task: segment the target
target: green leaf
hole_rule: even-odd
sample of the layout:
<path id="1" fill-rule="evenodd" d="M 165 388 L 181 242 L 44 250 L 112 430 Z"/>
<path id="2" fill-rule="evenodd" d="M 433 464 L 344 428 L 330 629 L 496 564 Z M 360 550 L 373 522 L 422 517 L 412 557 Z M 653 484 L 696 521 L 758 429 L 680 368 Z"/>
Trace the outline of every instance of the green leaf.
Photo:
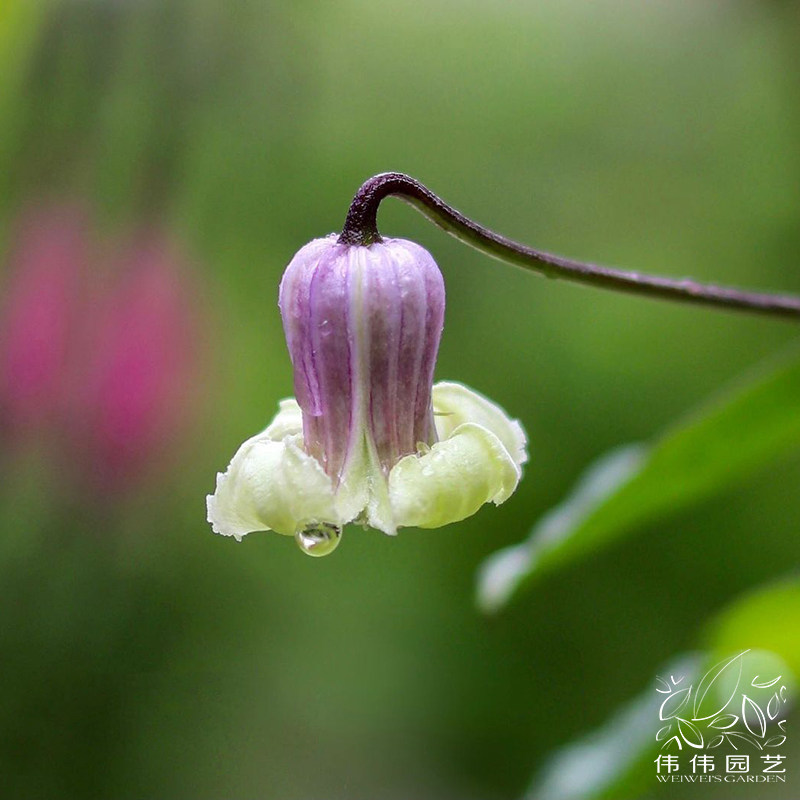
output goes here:
<path id="1" fill-rule="evenodd" d="M 795 697 L 795 672 L 800 666 L 800 642 L 796 634 L 800 620 L 800 580 L 793 578 L 760 588 L 737 599 L 716 616 L 703 635 L 703 650 L 675 658 L 661 670 L 653 685 L 623 706 L 600 727 L 556 751 L 538 772 L 525 798 L 532 800 L 622 800 L 639 797 L 656 786 L 654 760 L 660 751 L 677 753 L 669 739 L 676 734 L 670 709 L 681 698 L 676 686 L 687 686 L 695 707 L 705 700 L 723 707 L 735 694 L 739 710 L 742 695 L 765 691 L 764 701 L 775 689 L 773 713 L 768 714 L 765 747 L 779 747 L 785 740 L 782 718 Z M 726 735 L 741 738 L 752 747 L 762 748 L 757 738 L 725 730 Z M 689 727 L 690 740 L 702 723 L 695 718 L 693 724 L 681 718 L 677 723 Z M 727 729 L 737 717 L 730 714 L 712 721 Z M 706 748 L 712 750 L 723 743 L 722 735 L 710 736 Z M 716 733 L 716 725 L 711 724 L 705 735 Z M 747 662 L 742 671 L 742 658 Z"/>
<path id="2" fill-rule="evenodd" d="M 706 637 L 715 653 L 732 652 L 747 648 L 778 654 L 794 675 L 800 676 L 800 581 L 797 577 L 780 580 L 750 592 L 729 605 L 725 613 L 714 620 Z M 769 669 L 765 665 L 758 688 L 767 688 Z M 785 680 L 773 686 L 777 692 Z"/>
<path id="3" fill-rule="evenodd" d="M 499 610 L 522 589 L 552 569 L 567 565 L 631 531 L 636 526 L 671 513 L 737 481 L 760 466 L 800 446 L 800 352 L 795 347 L 789 356 L 743 381 L 665 433 L 653 443 L 629 445 L 605 455 L 589 468 L 570 496 L 541 519 L 525 542 L 496 552 L 482 565 L 478 578 L 478 605 L 486 612 Z"/>
<path id="4" fill-rule="evenodd" d="M 605 724 L 572 743 L 556 751 L 539 772 L 525 797 L 531 800 L 596 800 L 613 797 L 617 800 L 638 797 L 653 781 L 654 768 L 653 761 L 672 731 L 659 730 L 659 708 L 665 697 L 649 686 L 647 690 L 623 706 Z M 689 654 L 675 659 L 662 669 L 662 675 L 682 675 L 687 684 L 694 684 L 701 673 L 703 658 L 696 654 Z"/>

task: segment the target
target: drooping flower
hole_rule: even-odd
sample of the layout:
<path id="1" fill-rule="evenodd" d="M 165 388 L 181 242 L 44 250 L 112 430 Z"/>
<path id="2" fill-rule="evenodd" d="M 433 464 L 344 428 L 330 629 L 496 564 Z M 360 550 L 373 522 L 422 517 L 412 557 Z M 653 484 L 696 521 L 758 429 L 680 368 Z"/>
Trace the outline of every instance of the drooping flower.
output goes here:
<path id="1" fill-rule="evenodd" d="M 302 549 L 312 555 L 325 555 L 337 545 L 343 524 L 353 521 L 393 534 L 402 526 L 436 528 L 472 515 L 486 502 L 502 503 L 513 493 L 521 476 L 526 442 L 522 427 L 486 398 L 458 383 L 432 383 L 443 322 L 445 297 L 442 275 L 429 252 L 403 239 L 383 239 L 367 246 L 340 243 L 335 235 L 312 241 L 294 256 L 281 281 L 279 303 L 293 368 L 296 399 L 282 400 L 278 415 L 265 430 L 242 444 L 224 474 L 218 474 L 215 494 L 208 497 L 208 518 L 215 532 L 240 539 L 248 533 L 264 529 L 295 536 Z"/>

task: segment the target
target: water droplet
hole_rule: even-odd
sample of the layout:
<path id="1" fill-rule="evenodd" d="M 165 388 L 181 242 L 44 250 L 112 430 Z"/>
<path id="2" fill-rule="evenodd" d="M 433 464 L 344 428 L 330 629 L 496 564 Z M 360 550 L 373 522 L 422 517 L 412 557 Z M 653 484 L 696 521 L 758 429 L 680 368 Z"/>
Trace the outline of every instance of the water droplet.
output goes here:
<path id="1" fill-rule="evenodd" d="M 341 530 L 338 526 L 324 522 L 310 524 L 302 530 L 295 533 L 295 540 L 302 551 L 310 556 L 319 557 L 327 555 L 334 551 L 338 545 L 341 537 Z"/>

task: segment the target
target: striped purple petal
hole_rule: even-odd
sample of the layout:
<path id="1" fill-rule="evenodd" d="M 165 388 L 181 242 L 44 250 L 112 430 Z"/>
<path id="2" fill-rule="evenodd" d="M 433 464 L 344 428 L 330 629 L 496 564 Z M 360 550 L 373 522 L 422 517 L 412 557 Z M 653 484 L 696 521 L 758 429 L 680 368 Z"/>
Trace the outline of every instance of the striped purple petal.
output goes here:
<path id="1" fill-rule="evenodd" d="M 430 254 L 414 243 L 400 239 L 386 239 L 366 247 L 339 244 L 334 235 L 309 243 L 294 256 L 282 279 L 279 302 L 294 373 L 295 392 L 303 414 L 304 440 L 307 451 L 318 459 L 330 476 L 340 481 L 351 459 L 366 452 L 381 465 L 384 476 L 402 456 L 416 452 L 418 443 L 431 444 L 436 440 L 431 401 L 433 374 L 443 323 L 445 296 L 442 275 Z"/>

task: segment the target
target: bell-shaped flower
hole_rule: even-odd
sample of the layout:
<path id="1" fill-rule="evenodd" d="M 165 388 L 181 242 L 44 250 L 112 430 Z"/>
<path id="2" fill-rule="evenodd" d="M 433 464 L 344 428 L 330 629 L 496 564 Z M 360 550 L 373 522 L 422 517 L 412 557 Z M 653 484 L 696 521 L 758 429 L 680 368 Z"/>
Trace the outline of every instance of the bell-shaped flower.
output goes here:
<path id="1" fill-rule="evenodd" d="M 517 486 L 526 457 L 524 431 L 499 406 L 457 382 L 433 384 L 433 375 L 443 324 L 445 297 L 442 275 L 428 251 L 403 239 L 385 239 L 367 246 L 343 244 L 333 235 L 310 242 L 291 261 L 281 281 L 279 304 L 293 367 L 296 398 L 282 401 L 278 415 L 264 431 L 243 443 L 224 474 L 218 474 L 215 494 L 208 497 L 208 518 L 215 532 L 240 539 L 247 533 L 264 529 L 295 536 L 303 551 L 322 556 L 336 547 L 343 525 L 352 521 L 394 534 L 399 526 L 438 527 L 472 516 L 485 502 L 503 503 Z"/>

